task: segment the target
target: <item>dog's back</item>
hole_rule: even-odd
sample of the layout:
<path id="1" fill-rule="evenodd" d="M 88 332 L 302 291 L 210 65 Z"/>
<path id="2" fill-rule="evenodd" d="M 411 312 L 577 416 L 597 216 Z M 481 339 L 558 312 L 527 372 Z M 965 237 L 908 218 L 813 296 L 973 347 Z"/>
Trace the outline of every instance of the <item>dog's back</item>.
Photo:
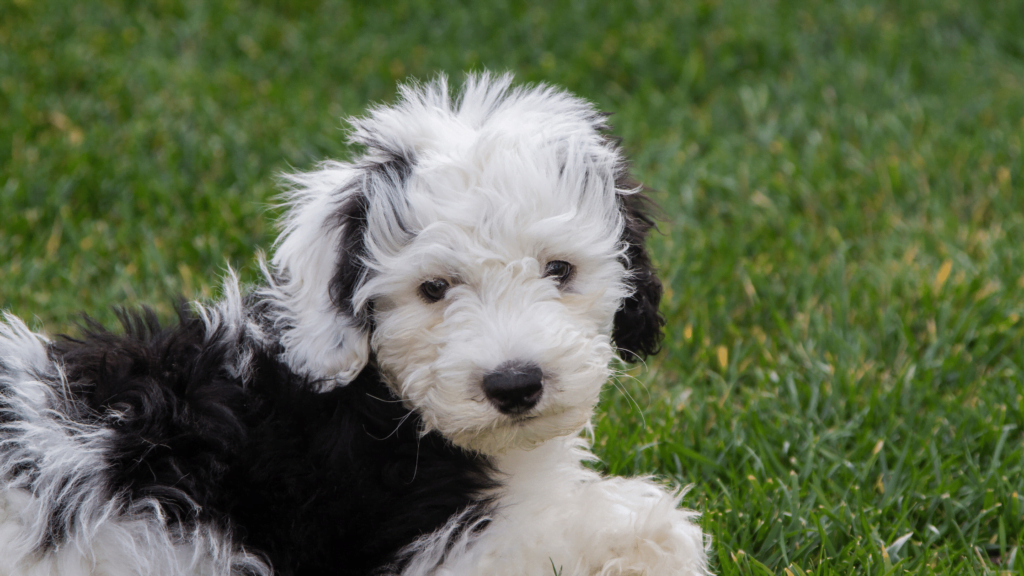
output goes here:
<path id="1" fill-rule="evenodd" d="M 0 574 L 219 574 L 238 573 L 367 574 L 386 567 L 399 568 L 402 560 L 395 552 L 447 523 L 457 512 L 469 526 L 487 510 L 473 498 L 488 486 L 484 461 L 450 445 L 434 433 L 418 437 L 419 419 L 394 398 L 371 367 L 349 385 L 323 394 L 278 361 L 272 341 L 252 342 L 251 333 L 233 331 L 215 310 L 203 316 L 183 312 L 177 327 L 161 328 L 152 312 L 122 316 L 124 334 L 113 334 L 92 323 L 81 338 L 51 342 L 31 333 L 19 320 L 9 316 L 0 335 L 0 468 L 5 486 L 0 501 Z"/>

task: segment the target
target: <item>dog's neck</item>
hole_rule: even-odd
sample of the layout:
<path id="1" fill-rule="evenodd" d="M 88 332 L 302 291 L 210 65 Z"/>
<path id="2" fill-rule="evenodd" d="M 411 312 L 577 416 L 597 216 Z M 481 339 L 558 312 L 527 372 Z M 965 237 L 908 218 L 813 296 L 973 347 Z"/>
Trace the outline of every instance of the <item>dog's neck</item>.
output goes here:
<path id="1" fill-rule="evenodd" d="M 587 441 L 576 434 L 555 438 L 531 449 L 512 449 L 493 457 L 493 466 L 503 474 L 502 490 L 515 496 L 512 500 L 533 501 L 544 501 L 551 492 L 551 486 L 558 483 L 561 478 L 574 478 L 580 462 L 595 459 L 587 449 Z"/>

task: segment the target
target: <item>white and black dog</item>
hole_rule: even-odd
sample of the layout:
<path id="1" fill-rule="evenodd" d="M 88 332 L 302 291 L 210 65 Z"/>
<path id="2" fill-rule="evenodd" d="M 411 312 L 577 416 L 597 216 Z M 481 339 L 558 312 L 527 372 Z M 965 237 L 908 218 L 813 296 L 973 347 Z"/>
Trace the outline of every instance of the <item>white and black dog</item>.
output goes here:
<path id="1" fill-rule="evenodd" d="M 653 221 L 602 114 L 588 102 L 549 86 L 513 87 L 509 76 L 473 75 L 455 97 L 444 79 L 402 88 L 399 101 L 352 120 L 351 141 L 366 148 L 354 163 L 326 162 L 313 172 L 291 175 L 287 214 L 262 286 L 243 295 L 231 273 L 221 302 L 183 306 L 177 326 L 160 328 L 152 312 L 122 315 L 123 335 L 88 322 L 81 337 L 48 340 L 9 314 L 0 325 L 0 572 L 3 576 L 340 575 L 689 575 L 706 573 L 706 544 L 693 512 L 678 509 L 680 495 L 644 478 L 604 478 L 581 463 L 592 458 L 583 437 L 616 354 L 629 363 L 657 351 L 664 321 L 657 310 L 662 291 L 643 243 Z"/>

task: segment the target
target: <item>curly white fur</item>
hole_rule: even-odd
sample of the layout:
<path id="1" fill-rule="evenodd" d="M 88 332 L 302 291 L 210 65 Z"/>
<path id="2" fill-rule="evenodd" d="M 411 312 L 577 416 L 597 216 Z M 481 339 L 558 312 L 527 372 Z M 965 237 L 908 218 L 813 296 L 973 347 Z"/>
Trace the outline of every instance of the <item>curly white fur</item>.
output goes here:
<path id="1" fill-rule="evenodd" d="M 430 534 L 407 549 L 414 559 L 402 576 L 466 576 L 477 573 L 498 576 L 603 576 L 706 575 L 706 541 L 696 523 L 697 513 L 677 508 L 684 493 L 672 493 L 647 478 L 605 478 L 580 464 L 593 459 L 583 438 L 571 437 L 552 440 L 532 450 L 510 451 L 499 460 L 499 469 L 507 474 L 505 486 L 498 495 L 499 505 L 486 529 L 476 534 L 468 532 L 456 541 Z"/>

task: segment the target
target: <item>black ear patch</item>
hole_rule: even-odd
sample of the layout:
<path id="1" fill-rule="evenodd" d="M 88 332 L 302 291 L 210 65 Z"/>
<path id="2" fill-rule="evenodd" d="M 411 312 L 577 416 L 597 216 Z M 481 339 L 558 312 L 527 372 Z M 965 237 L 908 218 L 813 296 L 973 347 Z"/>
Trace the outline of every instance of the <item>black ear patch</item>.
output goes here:
<path id="1" fill-rule="evenodd" d="M 633 294 L 624 300 L 621 308 L 616 312 L 612 336 L 621 358 L 628 362 L 636 362 L 659 352 L 665 318 L 658 312 L 663 289 L 644 244 L 649 231 L 655 226 L 651 214 L 655 205 L 640 191 L 630 194 L 619 194 L 620 211 L 625 221 L 620 240 L 627 247 L 624 260 L 629 276 L 629 282 L 633 289 Z M 625 173 L 616 180 L 616 190 L 635 190 L 641 186 Z"/>
<path id="2" fill-rule="evenodd" d="M 367 224 L 368 200 L 366 194 L 361 190 L 352 193 L 341 205 L 333 218 L 332 225 L 341 227 L 341 236 L 335 272 L 328 285 L 331 301 L 341 312 L 356 318 L 352 297 L 356 288 L 366 273 L 365 256 L 365 232 Z"/>
<path id="3" fill-rule="evenodd" d="M 365 239 L 372 195 L 378 199 L 383 198 L 394 213 L 386 221 L 393 222 L 405 233 L 409 234 L 395 205 L 412 171 L 412 161 L 404 156 L 395 155 L 383 161 L 367 163 L 361 166 L 362 176 L 353 180 L 349 185 L 353 190 L 344 194 L 345 198 L 332 218 L 328 220 L 329 225 L 341 228 L 337 264 L 328 287 L 331 301 L 340 312 L 352 317 L 365 329 L 373 329 L 372 308 L 356 312 L 353 303 L 353 295 L 361 283 L 366 280 L 367 270 L 365 260 L 367 255 Z"/>

